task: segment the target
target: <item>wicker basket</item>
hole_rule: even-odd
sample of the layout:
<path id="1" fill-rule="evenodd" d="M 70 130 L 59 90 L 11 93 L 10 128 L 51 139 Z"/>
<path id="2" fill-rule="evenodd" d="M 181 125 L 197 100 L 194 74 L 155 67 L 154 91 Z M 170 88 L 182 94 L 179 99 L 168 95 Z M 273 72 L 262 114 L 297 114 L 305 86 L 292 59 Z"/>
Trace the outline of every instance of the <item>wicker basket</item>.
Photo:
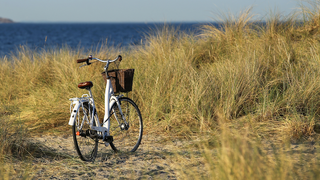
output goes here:
<path id="1" fill-rule="evenodd" d="M 114 93 L 123 92 L 128 92 L 132 91 L 133 78 L 134 74 L 134 69 L 117 69 L 113 70 L 107 71 L 108 75 L 111 80 L 111 82 L 113 89 Z M 105 81 L 106 82 L 107 82 L 107 78 L 105 72 L 103 72 L 102 75 Z"/>

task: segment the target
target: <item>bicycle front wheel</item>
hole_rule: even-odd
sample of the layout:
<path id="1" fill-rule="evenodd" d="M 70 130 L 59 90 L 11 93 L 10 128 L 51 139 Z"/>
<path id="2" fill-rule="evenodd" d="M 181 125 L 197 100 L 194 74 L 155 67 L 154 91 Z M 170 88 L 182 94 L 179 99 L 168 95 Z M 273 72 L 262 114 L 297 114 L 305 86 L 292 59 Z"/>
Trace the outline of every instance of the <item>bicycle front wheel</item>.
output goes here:
<path id="1" fill-rule="evenodd" d="M 141 142 L 142 138 L 143 130 L 143 126 L 142 117 L 137 105 L 130 99 L 126 97 L 120 97 L 119 100 L 121 109 L 123 114 L 123 119 L 119 110 L 118 106 L 115 102 L 110 111 L 110 135 L 113 136 L 113 143 L 110 143 L 111 147 L 114 151 L 127 152 L 133 152 L 137 150 Z"/>
<path id="2" fill-rule="evenodd" d="M 90 105 L 90 110 L 88 103 L 83 103 L 83 107 L 81 107 L 81 105 L 75 118 L 74 124 L 72 127 L 73 137 L 75 148 L 81 160 L 86 161 L 94 161 L 95 158 L 97 154 L 98 146 L 98 138 L 96 137 L 93 138 L 88 135 L 92 134 L 96 131 L 91 131 L 90 125 L 90 121 L 93 108 Z M 96 124 L 94 120 L 97 120 L 97 116 L 95 112 L 95 114 L 93 124 L 94 125 Z"/>

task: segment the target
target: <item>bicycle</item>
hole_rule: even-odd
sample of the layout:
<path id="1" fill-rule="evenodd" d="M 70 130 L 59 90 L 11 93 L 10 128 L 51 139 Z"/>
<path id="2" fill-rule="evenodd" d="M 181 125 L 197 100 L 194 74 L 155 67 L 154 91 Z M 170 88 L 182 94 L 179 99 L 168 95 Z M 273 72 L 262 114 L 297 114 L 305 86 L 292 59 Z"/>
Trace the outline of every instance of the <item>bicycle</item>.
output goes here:
<path id="1" fill-rule="evenodd" d="M 95 62 L 100 62 L 105 63 L 103 75 L 106 82 L 105 97 L 105 108 L 104 117 L 101 123 L 100 123 L 94 100 L 91 89 L 94 84 L 90 81 L 83 82 L 78 84 L 78 88 L 88 90 L 89 94 L 84 94 L 79 98 L 71 98 L 70 110 L 71 115 L 68 124 L 72 126 L 72 131 L 75 149 L 81 160 L 86 161 L 94 161 L 97 155 L 99 140 L 102 140 L 106 146 L 110 145 L 114 152 L 119 152 L 120 151 L 125 152 L 129 151 L 132 152 L 136 151 L 141 143 L 143 131 L 143 126 L 142 117 L 139 109 L 135 102 L 122 94 L 116 95 L 116 93 L 124 92 L 128 92 L 132 90 L 132 82 L 134 69 L 118 70 L 120 69 L 108 71 L 109 64 L 117 61 L 121 62 L 122 58 L 120 54 L 115 60 L 102 60 L 98 58 L 94 58 L 90 55 L 87 59 L 78 59 L 76 63 L 86 63 L 79 67 L 87 66 Z"/>

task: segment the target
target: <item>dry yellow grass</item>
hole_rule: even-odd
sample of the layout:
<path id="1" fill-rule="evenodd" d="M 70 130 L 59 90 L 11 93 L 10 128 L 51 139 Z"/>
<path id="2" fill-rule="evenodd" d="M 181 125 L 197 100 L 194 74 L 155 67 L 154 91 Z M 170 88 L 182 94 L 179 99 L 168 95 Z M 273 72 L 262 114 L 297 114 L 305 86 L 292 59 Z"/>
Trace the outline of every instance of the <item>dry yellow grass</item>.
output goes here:
<path id="1" fill-rule="evenodd" d="M 281 146 L 292 143 L 303 142 L 314 143 L 318 137 L 314 130 L 315 125 L 319 124 L 320 112 L 320 84 L 319 9 L 308 9 L 303 7 L 303 23 L 298 18 L 298 13 L 288 17 L 282 17 L 278 14 L 273 15 L 264 23 L 254 23 L 249 9 L 237 17 L 227 16 L 220 28 L 210 25 L 202 26 L 202 35 L 186 34 L 167 25 L 147 35 L 145 44 L 128 50 L 104 46 L 91 52 L 94 56 L 102 58 L 112 58 L 122 53 L 123 59 L 120 68 L 136 68 L 133 89 L 128 95 L 136 102 L 141 110 L 147 135 L 167 135 L 188 140 L 197 145 L 190 145 L 192 149 L 201 153 L 196 155 L 190 150 L 188 158 L 181 154 L 174 156 L 166 153 L 165 157 L 175 159 L 171 164 L 179 178 L 252 179 L 294 179 L 295 174 L 300 179 L 316 179 L 319 175 L 318 154 L 301 157 L 307 166 L 300 168 L 301 164 L 298 160 L 293 161 L 289 159 L 299 159 L 299 155 L 290 153 L 292 149 L 283 150 Z M 16 55 L 1 58 L 0 75 L 0 118 L 5 119 L 9 118 L 15 124 L 24 124 L 29 133 L 22 134 L 24 137 L 42 134 L 53 134 L 58 135 L 71 133 L 67 121 L 69 114 L 69 98 L 82 95 L 84 91 L 77 88 L 79 82 L 90 80 L 94 83 L 93 92 L 99 113 L 104 112 L 103 101 L 104 84 L 101 74 L 103 65 L 98 63 L 79 69 L 74 60 L 88 56 L 80 49 L 72 49 L 65 47 L 50 50 L 36 51 L 21 46 Z M 23 130 L 10 130 L 11 136 L 6 136 L 4 125 L 0 135 L 4 137 L 2 153 L 6 156 L 15 156 L 15 151 L 10 152 L 5 148 L 12 149 L 11 138 L 19 139 Z M 39 153 L 38 148 L 27 151 Z M 205 168 L 207 173 L 199 177 Z M 202 170 L 197 170 L 197 161 L 199 166 Z M 196 143 L 195 139 L 200 139 L 200 143 Z M 311 3 L 319 4 L 318 0 Z M 270 147 L 276 147 L 271 152 Z"/>

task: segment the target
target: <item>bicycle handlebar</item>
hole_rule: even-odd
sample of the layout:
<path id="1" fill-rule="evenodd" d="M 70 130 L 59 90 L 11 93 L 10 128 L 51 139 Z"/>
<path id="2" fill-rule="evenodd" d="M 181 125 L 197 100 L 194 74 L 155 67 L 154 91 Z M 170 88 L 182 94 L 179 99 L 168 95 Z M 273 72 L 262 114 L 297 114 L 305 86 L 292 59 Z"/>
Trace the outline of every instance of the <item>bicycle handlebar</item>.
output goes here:
<path id="1" fill-rule="evenodd" d="M 80 59 L 76 60 L 78 64 L 79 63 L 87 62 L 87 66 L 88 65 L 92 64 L 88 62 L 91 60 L 97 60 L 101 62 L 105 62 L 107 63 L 114 62 L 118 60 L 120 61 L 122 60 L 122 56 L 120 55 L 119 54 L 117 58 L 113 60 L 108 60 L 110 59 L 106 60 L 102 60 L 98 58 L 94 58 L 90 55 L 88 58 L 84 59 Z"/>

